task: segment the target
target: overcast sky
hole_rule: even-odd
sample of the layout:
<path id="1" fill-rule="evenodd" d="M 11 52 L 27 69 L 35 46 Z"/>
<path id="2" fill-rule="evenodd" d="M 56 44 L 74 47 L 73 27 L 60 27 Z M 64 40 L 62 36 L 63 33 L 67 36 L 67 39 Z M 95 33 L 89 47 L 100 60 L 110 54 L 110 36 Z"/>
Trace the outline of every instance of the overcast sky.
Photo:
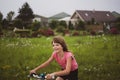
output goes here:
<path id="1" fill-rule="evenodd" d="M 71 15 L 72 15 L 75 10 L 94 10 L 92 9 L 99 10 L 109 11 L 113 12 L 111 11 L 116 11 L 120 13 L 120 0 L 0 0 L 0 13 L 1 11 L 5 18 L 7 14 L 7 13 L 11 11 L 14 11 L 16 16 L 18 13 L 19 8 L 21 8 L 24 3 L 27 2 L 32 9 L 33 10 L 34 14 L 37 14 L 42 16 L 49 17 L 61 12 L 65 12 Z"/>

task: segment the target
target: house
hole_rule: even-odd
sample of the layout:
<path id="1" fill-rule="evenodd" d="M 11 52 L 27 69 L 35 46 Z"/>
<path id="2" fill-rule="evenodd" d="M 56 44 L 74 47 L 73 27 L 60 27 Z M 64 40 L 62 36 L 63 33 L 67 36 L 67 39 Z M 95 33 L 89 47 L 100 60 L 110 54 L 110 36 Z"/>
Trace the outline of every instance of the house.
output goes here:
<path id="1" fill-rule="evenodd" d="M 115 11 L 112 12 L 113 16 L 115 16 L 116 18 L 120 18 L 120 13 L 119 13 Z"/>
<path id="2" fill-rule="evenodd" d="M 106 24 L 108 24 L 116 20 L 116 19 L 110 11 L 102 11 L 90 10 L 92 11 L 88 10 L 76 10 L 71 17 L 71 20 L 74 26 L 78 21 L 82 21 L 86 23 L 94 21 L 94 24 L 101 24 L 101 26 L 102 28 L 99 28 L 103 30 L 103 25 Z"/>
<path id="3" fill-rule="evenodd" d="M 66 18 L 62 18 L 57 21 L 65 21 L 68 26 L 69 24 L 69 22 L 71 17 L 64 17 Z"/>
<path id="4" fill-rule="evenodd" d="M 43 16 L 37 15 L 35 13 L 35 18 L 34 16 L 33 22 L 36 21 L 42 22 L 41 23 L 41 25 L 44 26 L 48 26 L 48 18 L 47 18 Z"/>
<path id="5" fill-rule="evenodd" d="M 88 22 L 92 20 L 93 19 L 96 21 L 94 22 L 101 23 L 108 22 L 112 22 L 116 20 L 114 19 L 116 19 L 110 11 L 98 11 L 92 10 L 94 11 L 82 10 L 76 10 L 71 17 L 71 20 L 72 18 L 75 22 L 76 21 L 80 20 L 84 22 Z"/>
<path id="6" fill-rule="evenodd" d="M 56 14 L 50 17 L 49 18 L 49 22 L 53 20 L 57 20 L 60 21 L 58 20 L 66 17 L 70 17 L 70 15 L 64 12 L 63 12 Z"/>

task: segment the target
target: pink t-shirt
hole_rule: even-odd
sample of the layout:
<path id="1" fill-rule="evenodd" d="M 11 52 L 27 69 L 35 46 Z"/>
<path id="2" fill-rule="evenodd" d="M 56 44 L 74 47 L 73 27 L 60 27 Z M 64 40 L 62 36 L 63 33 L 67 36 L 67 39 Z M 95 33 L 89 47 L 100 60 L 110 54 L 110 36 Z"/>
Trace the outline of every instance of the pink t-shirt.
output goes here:
<path id="1" fill-rule="evenodd" d="M 77 69 L 78 69 L 78 65 L 72 53 L 70 52 L 66 52 L 65 51 L 64 56 L 61 60 L 58 55 L 58 54 L 53 52 L 53 54 L 52 54 L 54 59 L 55 59 L 57 63 L 61 66 L 62 69 L 65 69 L 66 67 L 67 62 L 67 58 L 72 57 L 71 71 L 73 71 Z"/>

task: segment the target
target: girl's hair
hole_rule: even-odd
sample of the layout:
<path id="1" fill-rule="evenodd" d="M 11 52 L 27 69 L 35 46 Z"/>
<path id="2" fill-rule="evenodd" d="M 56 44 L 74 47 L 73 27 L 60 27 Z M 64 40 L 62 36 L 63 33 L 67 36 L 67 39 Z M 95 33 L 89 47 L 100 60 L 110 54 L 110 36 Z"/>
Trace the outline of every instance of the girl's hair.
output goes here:
<path id="1" fill-rule="evenodd" d="M 64 39 L 62 38 L 64 37 L 59 36 L 55 36 L 52 41 L 52 43 L 55 42 L 53 43 L 58 43 L 63 47 L 63 51 L 69 52 L 68 51 L 68 49 Z"/>

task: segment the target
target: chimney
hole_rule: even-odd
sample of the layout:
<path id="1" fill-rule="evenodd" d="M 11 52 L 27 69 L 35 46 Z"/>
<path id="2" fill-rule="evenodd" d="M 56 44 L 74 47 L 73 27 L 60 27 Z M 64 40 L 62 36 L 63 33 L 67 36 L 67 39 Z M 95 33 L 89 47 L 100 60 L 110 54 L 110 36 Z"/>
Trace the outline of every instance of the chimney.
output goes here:
<path id="1" fill-rule="evenodd" d="M 95 13 L 95 9 L 93 9 L 93 13 Z"/>

